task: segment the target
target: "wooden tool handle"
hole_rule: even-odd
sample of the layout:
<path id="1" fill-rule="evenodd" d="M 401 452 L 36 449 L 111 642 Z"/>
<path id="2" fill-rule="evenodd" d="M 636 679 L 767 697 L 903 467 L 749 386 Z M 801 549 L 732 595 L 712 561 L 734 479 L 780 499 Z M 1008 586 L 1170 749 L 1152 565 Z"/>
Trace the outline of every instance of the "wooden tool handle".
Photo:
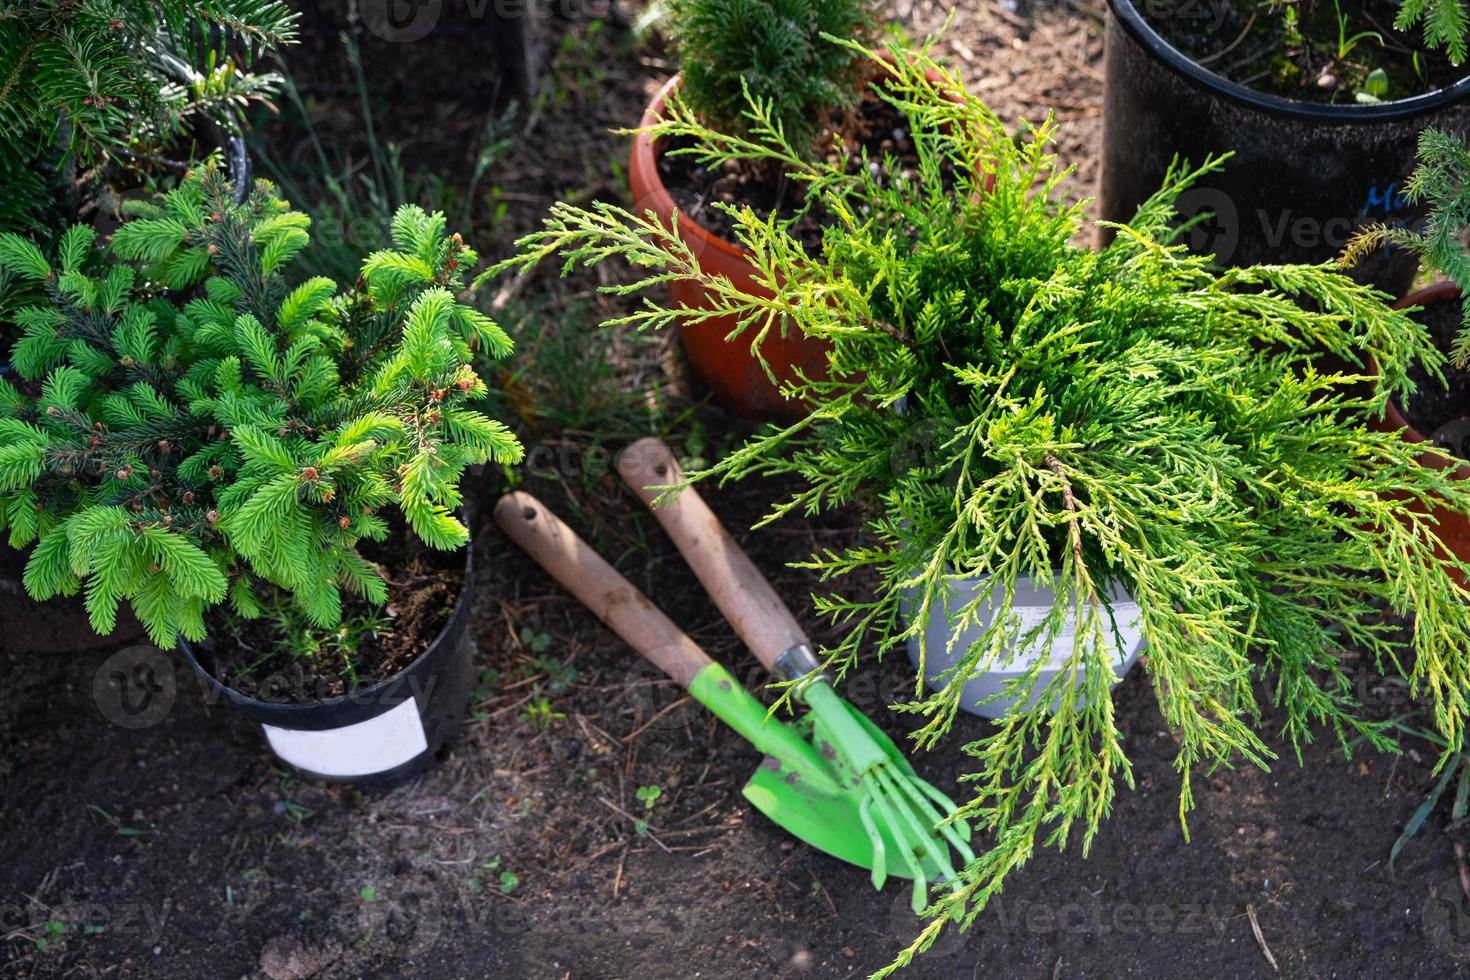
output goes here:
<path id="1" fill-rule="evenodd" d="M 712 662 L 708 655 L 562 521 L 529 493 L 515 492 L 500 498 L 493 513 L 501 529 L 540 565 L 635 650 L 687 689 L 696 674 Z"/>
<path id="2" fill-rule="evenodd" d="M 766 667 L 776 673 L 776 658 L 792 647 L 810 642 L 782 599 L 691 486 L 660 506 L 652 505 L 660 492 L 654 488 L 678 483 L 684 478 L 670 450 L 656 437 L 646 437 L 628 447 L 619 459 L 619 471 L 625 482 L 650 507 L 708 593 L 748 647 Z"/>

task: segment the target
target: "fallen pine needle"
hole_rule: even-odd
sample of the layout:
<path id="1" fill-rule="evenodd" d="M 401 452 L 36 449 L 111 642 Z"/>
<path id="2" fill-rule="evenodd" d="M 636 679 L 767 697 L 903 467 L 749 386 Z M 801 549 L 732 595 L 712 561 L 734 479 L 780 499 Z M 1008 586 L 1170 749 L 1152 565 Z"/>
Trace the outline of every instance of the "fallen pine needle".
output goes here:
<path id="1" fill-rule="evenodd" d="M 1248 903 L 1246 908 L 1252 931 L 1264 955 L 1275 973 L 1279 974 L 1280 970 L 1276 960 L 1265 940 L 1252 905 Z"/>
<path id="2" fill-rule="evenodd" d="M 613 883 L 612 894 L 614 901 L 618 899 L 627 857 L 632 842 L 630 842 L 624 845 L 615 874 L 615 878 Z"/>

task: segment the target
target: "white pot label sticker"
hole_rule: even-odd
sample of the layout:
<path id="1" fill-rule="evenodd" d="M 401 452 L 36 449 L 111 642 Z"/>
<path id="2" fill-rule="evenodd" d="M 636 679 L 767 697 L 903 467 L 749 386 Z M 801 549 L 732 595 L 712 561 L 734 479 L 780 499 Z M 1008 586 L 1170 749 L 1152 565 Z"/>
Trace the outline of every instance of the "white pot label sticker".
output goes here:
<path id="1" fill-rule="evenodd" d="M 1137 603 L 1125 600 L 1112 600 L 1112 617 L 1110 621 L 1105 608 L 1100 610 L 1103 628 L 1108 633 L 1108 647 L 1114 667 L 1120 669 L 1142 638 L 1141 613 Z M 1078 626 L 1076 611 L 1070 609 L 1063 619 L 1060 631 L 1053 642 L 1043 670 L 1052 671 L 1063 669 L 1072 657 Z M 1012 607 L 1012 612 L 1020 622 L 1020 636 L 1042 624 L 1051 611 L 1049 606 Z M 1005 665 L 996 664 L 996 669 L 1012 672 L 1024 672 L 1040 655 L 1038 648 L 1041 639 L 1025 650 L 1018 650 Z M 1123 642 L 1121 649 L 1117 644 L 1118 634 Z M 1117 635 L 1113 632 L 1114 623 L 1117 628 Z"/>
<path id="2" fill-rule="evenodd" d="M 392 769 L 415 758 L 427 749 L 427 740 L 415 699 L 409 698 L 388 711 L 369 720 L 340 728 L 320 731 L 291 730 L 263 724 L 266 736 L 272 748 L 280 758 L 298 767 L 323 776 L 344 778 L 371 775 Z"/>

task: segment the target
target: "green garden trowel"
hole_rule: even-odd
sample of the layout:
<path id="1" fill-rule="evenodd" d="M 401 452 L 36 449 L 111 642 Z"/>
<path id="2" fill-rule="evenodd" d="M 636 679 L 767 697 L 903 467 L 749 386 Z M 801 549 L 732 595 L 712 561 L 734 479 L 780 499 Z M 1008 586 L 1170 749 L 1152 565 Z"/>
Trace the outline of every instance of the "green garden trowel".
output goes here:
<path id="1" fill-rule="evenodd" d="M 956 875 L 949 858 L 949 844 L 969 861 L 968 828 L 960 821 L 942 822 L 955 806 L 935 788 L 919 779 L 892 741 L 823 685 L 809 684 L 806 693 L 821 685 L 834 703 L 793 725 L 774 718 L 725 668 L 716 663 L 644 596 L 533 496 L 520 492 L 503 496 L 495 508 L 495 518 L 507 535 L 639 653 L 688 690 L 690 695 L 767 756 L 743 789 L 745 797 L 772 820 L 798 838 L 838 858 L 869 869 L 876 888 L 890 875 L 914 880 L 913 904 L 916 911 L 925 905 L 929 880 L 952 880 Z M 851 765 L 851 743 L 867 748 L 870 759 Z"/>

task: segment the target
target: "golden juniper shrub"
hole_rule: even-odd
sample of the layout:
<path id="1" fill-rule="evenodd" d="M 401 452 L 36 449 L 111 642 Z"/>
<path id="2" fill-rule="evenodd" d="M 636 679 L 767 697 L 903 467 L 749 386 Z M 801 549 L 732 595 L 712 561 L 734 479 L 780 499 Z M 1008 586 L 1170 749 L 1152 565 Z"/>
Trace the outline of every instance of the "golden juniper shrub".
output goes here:
<path id="1" fill-rule="evenodd" d="M 1113 705 L 1111 585 L 1121 585 L 1139 604 L 1149 686 L 1178 745 L 1181 819 L 1192 805 L 1191 777 L 1198 769 L 1242 761 L 1269 767 L 1277 757 L 1260 726 L 1264 707 L 1280 703 L 1283 741 L 1296 752 L 1322 728 L 1342 742 L 1391 746 L 1390 734 L 1362 712 L 1347 650 L 1428 700 L 1448 757 L 1462 745 L 1470 684 L 1470 568 L 1442 553 L 1428 508 L 1470 512 L 1470 485 L 1422 462 L 1434 450 L 1367 427 L 1416 360 L 1436 372 L 1443 361 L 1420 325 L 1329 265 L 1219 269 L 1178 243 L 1177 196 L 1221 161 L 1173 169 L 1161 190 L 1098 251 L 1075 245 L 1084 217 L 1049 149 L 1050 123 L 1013 132 L 925 52 L 893 51 L 881 91 L 908 119 L 919 159 L 912 174 L 890 159 L 851 171 L 807 158 L 781 133 L 770 100 L 751 99 L 748 136 L 703 132 L 692 115 L 667 121 L 660 130 L 691 135 L 708 153 L 779 162 L 827 222 L 817 258 L 776 219 L 729 207 L 764 294 L 748 293 L 702 269 L 684 242 L 650 213 L 560 204 L 499 270 L 523 268 L 555 254 L 569 267 L 619 255 L 640 274 L 606 288 L 617 293 L 651 290 L 640 309 L 609 322 L 652 328 L 732 314 L 757 355 L 770 332 L 795 330 L 830 343 L 829 377 L 794 381 L 786 393 L 813 406 L 797 424 L 768 428 L 692 479 L 794 474 L 797 488 L 768 517 L 857 505 L 867 515 L 864 540 L 843 551 L 819 550 L 804 563 L 835 584 L 863 571 L 874 591 L 817 596 L 817 608 L 847 630 L 824 657 L 836 675 L 919 640 L 929 611 L 943 606 L 959 627 L 988 622 L 938 692 L 915 680 L 913 700 L 895 707 L 916 720 L 915 748 L 931 745 L 951 730 L 967 676 L 1077 621 L 1070 659 L 1043 689 L 1038 663 L 1010 688 L 1016 704 L 969 742 L 971 798 L 960 811 L 990 842 L 930 909 L 934 919 L 894 966 L 930 945 L 947 919 L 970 923 L 1039 842 L 1061 846 L 1078 833 L 1085 849 L 1132 773 Z M 1024 632 L 1011 604 L 1021 576 L 1055 578 L 1058 602 L 1042 623 Z M 705 310 L 665 306 L 660 287 L 680 278 L 701 284 L 713 298 Z M 990 576 L 996 591 L 966 603 L 955 598 L 949 576 Z"/>

